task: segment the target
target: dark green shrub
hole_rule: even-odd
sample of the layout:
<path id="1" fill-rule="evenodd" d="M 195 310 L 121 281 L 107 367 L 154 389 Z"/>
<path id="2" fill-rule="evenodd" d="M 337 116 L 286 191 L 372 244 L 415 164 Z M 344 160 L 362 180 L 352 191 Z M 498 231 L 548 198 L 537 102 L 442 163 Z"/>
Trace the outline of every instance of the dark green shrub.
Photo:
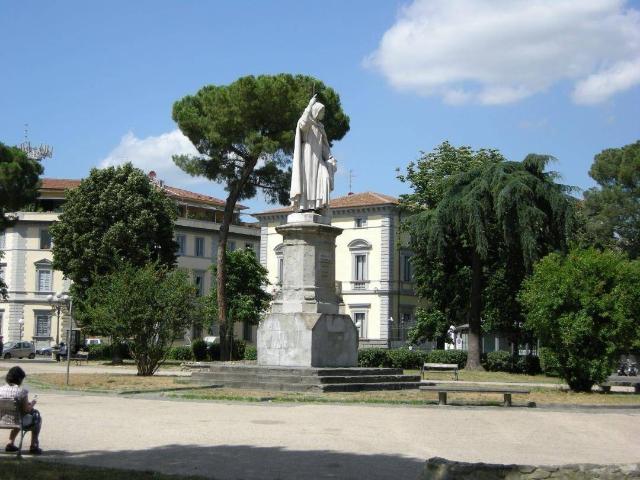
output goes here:
<path id="1" fill-rule="evenodd" d="M 442 363 L 457 364 L 460 368 L 464 368 L 466 364 L 467 358 L 467 352 L 462 350 L 431 350 L 426 356 L 425 362 L 432 363 Z"/>
<path id="2" fill-rule="evenodd" d="M 541 373 L 541 366 L 539 357 L 532 355 L 519 356 L 514 369 L 516 373 L 520 373 L 528 375 L 536 375 Z"/>
<path id="3" fill-rule="evenodd" d="M 112 360 L 112 350 L 111 345 L 103 344 L 94 344 L 88 346 L 88 356 L 89 360 Z"/>
<path id="4" fill-rule="evenodd" d="M 220 344 L 218 343 L 208 343 L 207 346 L 208 357 L 209 357 L 211 361 L 219 361 L 220 359 Z"/>
<path id="5" fill-rule="evenodd" d="M 395 368 L 410 369 L 421 369 L 423 362 L 424 364 L 425 352 L 417 350 L 410 350 L 407 348 L 402 348 L 398 349 L 393 349 L 388 351 L 388 355 L 391 367 Z"/>
<path id="6" fill-rule="evenodd" d="M 244 359 L 247 360 L 257 360 L 257 350 L 256 346 L 251 345 L 247 345 L 244 352 Z"/>
<path id="7" fill-rule="evenodd" d="M 391 361 L 389 357 L 387 349 L 379 348 L 367 348 L 358 350 L 358 363 L 359 367 L 368 368 L 383 368 L 391 366 Z"/>
<path id="8" fill-rule="evenodd" d="M 170 348 L 167 354 L 166 359 L 171 360 L 177 360 L 186 361 L 193 360 L 193 352 L 190 346 L 176 346 Z"/>
<path id="9" fill-rule="evenodd" d="M 620 354 L 630 350 L 640 339 L 637 322 L 640 317 L 640 260 L 631 261 L 624 255 L 615 251 L 583 250 L 575 249 L 565 256 L 554 253 L 545 257 L 535 265 L 533 274 L 525 281 L 519 298 L 524 308 L 526 328 L 548 348 L 552 351 L 557 360 L 559 372 L 572 390 L 590 392 L 593 385 L 604 381 L 610 374 Z"/>
<path id="10" fill-rule="evenodd" d="M 201 339 L 197 339 L 192 342 L 191 347 L 194 359 L 197 361 L 203 361 L 207 360 L 207 345 L 205 341 Z"/>
<path id="11" fill-rule="evenodd" d="M 507 351 L 500 351 L 488 352 L 485 357 L 485 361 L 483 363 L 484 368 L 489 371 L 502 372 L 514 372 L 514 361 L 513 357 L 511 353 Z"/>
<path id="12" fill-rule="evenodd" d="M 246 342 L 243 340 L 234 339 L 233 343 L 232 352 L 232 359 L 235 360 L 243 359 L 246 347 Z"/>
<path id="13" fill-rule="evenodd" d="M 539 349 L 538 355 L 540 368 L 545 375 L 557 377 L 560 376 L 560 368 L 559 363 L 553 351 L 545 347 Z"/>

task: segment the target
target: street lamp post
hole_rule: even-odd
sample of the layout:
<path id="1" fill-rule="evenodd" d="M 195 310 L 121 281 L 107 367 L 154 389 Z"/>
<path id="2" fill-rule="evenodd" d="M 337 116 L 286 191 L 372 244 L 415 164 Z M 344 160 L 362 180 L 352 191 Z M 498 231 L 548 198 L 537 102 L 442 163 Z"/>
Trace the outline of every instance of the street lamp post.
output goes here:
<path id="1" fill-rule="evenodd" d="M 60 330 L 59 332 L 60 324 L 60 317 L 62 308 L 66 306 L 69 300 L 69 296 L 65 294 L 59 293 L 54 294 L 56 295 L 48 295 L 47 299 L 53 310 L 56 314 L 57 318 L 56 339 L 56 345 L 59 345 L 60 339 Z"/>
<path id="2" fill-rule="evenodd" d="M 68 331 L 67 341 L 67 358 L 66 381 L 66 385 L 69 386 L 70 367 L 71 345 L 71 331 L 73 327 L 73 319 L 72 310 L 73 300 L 71 296 L 65 295 L 68 299 L 69 303 L 69 315 L 70 323 Z"/>

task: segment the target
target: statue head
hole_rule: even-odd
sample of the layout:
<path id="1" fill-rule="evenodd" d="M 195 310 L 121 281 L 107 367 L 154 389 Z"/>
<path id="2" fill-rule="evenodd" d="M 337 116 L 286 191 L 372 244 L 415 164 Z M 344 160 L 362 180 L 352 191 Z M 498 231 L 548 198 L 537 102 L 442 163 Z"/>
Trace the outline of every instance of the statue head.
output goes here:
<path id="1" fill-rule="evenodd" d="M 317 102 L 312 106 L 311 112 L 313 118 L 318 121 L 322 121 L 324 117 L 325 110 L 325 106 L 321 103 Z"/>

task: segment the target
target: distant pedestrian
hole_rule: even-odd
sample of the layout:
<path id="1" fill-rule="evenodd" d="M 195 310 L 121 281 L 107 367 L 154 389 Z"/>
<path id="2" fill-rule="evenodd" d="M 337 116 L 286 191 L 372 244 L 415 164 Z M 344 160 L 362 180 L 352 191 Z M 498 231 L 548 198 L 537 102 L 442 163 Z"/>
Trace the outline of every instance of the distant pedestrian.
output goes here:
<path id="1" fill-rule="evenodd" d="M 42 423 L 39 411 L 34 408 L 37 401 L 35 397 L 30 403 L 28 399 L 28 390 L 21 386 L 26 374 L 19 366 L 14 366 L 8 372 L 6 376 L 6 385 L 0 387 L 0 398 L 18 400 L 23 413 L 23 426 L 27 427 L 31 434 L 31 444 L 29 452 L 35 455 L 40 455 L 42 451 L 39 447 L 39 435 Z M 20 431 L 18 428 L 10 430 L 9 441 L 5 448 L 5 452 L 16 452 L 18 449 L 14 442 Z M 7 423 L 18 423 L 18 419 L 7 413 L 0 420 Z"/>

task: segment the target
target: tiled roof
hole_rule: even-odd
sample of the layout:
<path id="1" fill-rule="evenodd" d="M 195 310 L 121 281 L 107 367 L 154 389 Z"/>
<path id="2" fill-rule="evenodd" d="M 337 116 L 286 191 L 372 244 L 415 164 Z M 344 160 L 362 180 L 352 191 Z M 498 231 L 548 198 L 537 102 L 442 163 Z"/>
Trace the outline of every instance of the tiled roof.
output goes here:
<path id="1" fill-rule="evenodd" d="M 332 199 L 329 204 L 331 209 L 335 209 L 355 207 L 360 207 L 384 205 L 397 205 L 399 202 L 397 198 L 387 195 L 374 192 L 360 192 Z M 283 213 L 287 213 L 292 211 L 291 207 L 283 207 L 281 208 L 275 209 L 255 214 L 255 216 L 264 215 Z"/>
<path id="2" fill-rule="evenodd" d="M 178 200 L 191 201 L 198 203 L 203 203 L 217 206 L 224 207 L 225 201 L 218 198 L 181 189 L 176 187 L 172 187 L 167 185 L 163 185 L 162 188 L 168 196 Z M 236 208 L 243 209 L 248 208 L 236 203 Z"/>
<path id="3" fill-rule="evenodd" d="M 162 188 L 169 197 L 179 201 L 189 201 L 197 203 L 212 205 L 220 207 L 224 207 L 226 201 L 214 197 L 197 193 L 166 185 L 163 185 Z M 41 181 L 41 190 L 62 190 L 75 188 L 80 185 L 80 180 L 70 179 L 61 179 L 43 178 Z M 244 209 L 249 208 L 236 203 L 236 209 Z"/>
<path id="4" fill-rule="evenodd" d="M 63 179 L 41 178 L 41 189 L 62 190 L 69 189 L 77 187 L 80 183 L 80 180 L 70 179 Z"/>

